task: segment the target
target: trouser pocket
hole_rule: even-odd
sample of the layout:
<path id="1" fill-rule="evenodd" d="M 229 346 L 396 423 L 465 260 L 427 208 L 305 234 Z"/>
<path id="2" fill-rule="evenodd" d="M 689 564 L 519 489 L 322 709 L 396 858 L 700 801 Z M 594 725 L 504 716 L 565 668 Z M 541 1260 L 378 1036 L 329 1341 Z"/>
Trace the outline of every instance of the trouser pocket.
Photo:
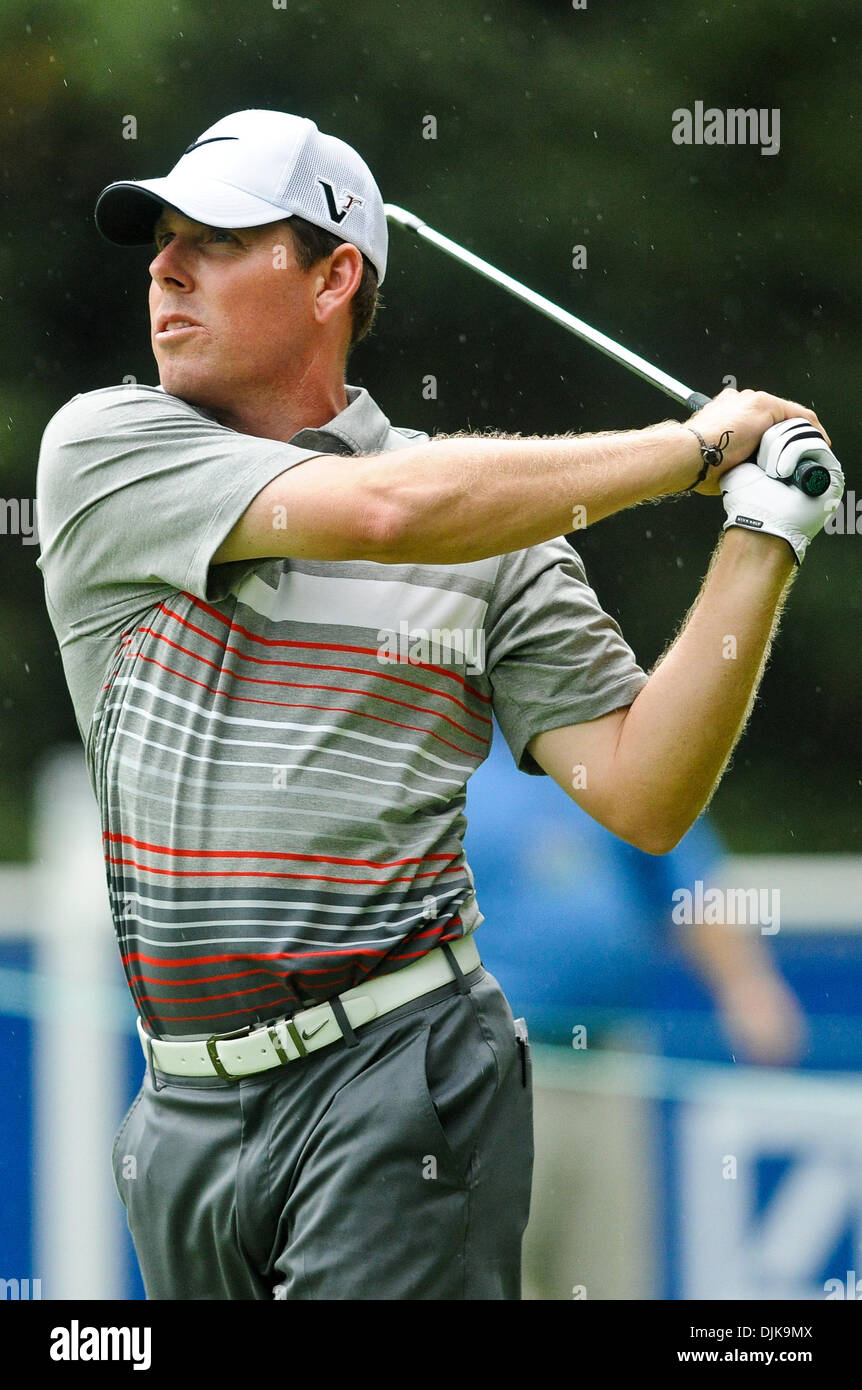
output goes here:
<path id="1" fill-rule="evenodd" d="M 137 1161 L 136 1154 L 125 1152 L 131 1121 L 143 1097 L 144 1087 L 143 1081 L 117 1131 L 112 1145 L 111 1162 L 115 1185 L 121 1200 L 126 1205 L 126 1184 L 137 1177 Z"/>

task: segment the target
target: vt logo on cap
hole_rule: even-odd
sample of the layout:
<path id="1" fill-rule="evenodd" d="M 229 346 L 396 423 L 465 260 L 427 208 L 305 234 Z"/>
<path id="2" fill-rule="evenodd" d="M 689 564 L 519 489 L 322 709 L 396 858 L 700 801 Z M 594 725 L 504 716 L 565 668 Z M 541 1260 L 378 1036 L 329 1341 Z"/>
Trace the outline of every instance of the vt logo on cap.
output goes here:
<path id="1" fill-rule="evenodd" d="M 166 205 L 205 225 L 228 229 L 257 227 L 295 215 L 354 244 L 372 262 L 381 283 L 385 274 L 389 234 L 381 194 L 367 165 L 351 146 L 319 131 L 313 120 L 283 112 L 248 110 L 225 116 L 190 145 L 166 177 L 144 180 L 125 180 L 112 183 L 101 193 L 96 206 L 96 224 L 107 240 L 126 245 L 147 244 L 162 206 Z"/>
<path id="2" fill-rule="evenodd" d="M 341 196 L 342 206 L 339 210 L 336 202 L 332 185 L 319 178 L 318 182 L 323 187 L 330 216 L 333 220 L 340 224 L 353 207 L 361 207 L 365 200 L 349 190 L 343 190 Z"/>

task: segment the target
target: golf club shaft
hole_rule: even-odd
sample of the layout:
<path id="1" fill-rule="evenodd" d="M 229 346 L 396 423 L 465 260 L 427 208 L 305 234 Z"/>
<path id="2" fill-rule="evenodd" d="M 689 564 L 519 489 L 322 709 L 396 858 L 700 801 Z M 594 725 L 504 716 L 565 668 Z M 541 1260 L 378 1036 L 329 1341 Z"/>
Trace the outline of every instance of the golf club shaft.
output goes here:
<path id="1" fill-rule="evenodd" d="M 554 303 L 434 229 L 417 216 L 394 204 L 384 204 L 386 218 L 412 231 L 454 258 L 501 287 L 658 388 L 693 413 L 709 402 L 710 398 L 686 385 Z M 810 496 L 820 495 L 829 485 L 829 473 L 821 464 L 802 460 L 798 465 L 793 477 L 794 483 Z"/>
<path id="2" fill-rule="evenodd" d="M 385 204 L 386 217 L 412 231 L 514 295 L 651 383 L 693 412 L 708 399 L 586 323 L 577 317 L 435 230 L 416 216 L 393 204 Z"/>

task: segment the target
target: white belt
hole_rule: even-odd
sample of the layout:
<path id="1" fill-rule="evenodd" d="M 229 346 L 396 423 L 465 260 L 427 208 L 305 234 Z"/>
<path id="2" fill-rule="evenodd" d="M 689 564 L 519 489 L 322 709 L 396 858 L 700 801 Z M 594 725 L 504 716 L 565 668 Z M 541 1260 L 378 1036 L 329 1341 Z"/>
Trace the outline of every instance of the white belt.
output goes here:
<path id="1" fill-rule="evenodd" d="M 330 1002 L 326 1002 L 237 1037 L 216 1037 L 201 1041 L 154 1039 L 146 1032 L 139 1016 L 136 1023 L 145 1058 L 164 1073 L 181 1076 L 219 1076 L 226 1080 L 249 1075 L 296 1060 L 345 1036 Z M 438 947 L 417 961 L 394 972 L 371 979 L 338 995 L 351 1029 L 359 1027 L 456 979 L 443 948 Z M 482 964 L 472 935 L 449 943 L 460 970 L 467 975 Z"/>

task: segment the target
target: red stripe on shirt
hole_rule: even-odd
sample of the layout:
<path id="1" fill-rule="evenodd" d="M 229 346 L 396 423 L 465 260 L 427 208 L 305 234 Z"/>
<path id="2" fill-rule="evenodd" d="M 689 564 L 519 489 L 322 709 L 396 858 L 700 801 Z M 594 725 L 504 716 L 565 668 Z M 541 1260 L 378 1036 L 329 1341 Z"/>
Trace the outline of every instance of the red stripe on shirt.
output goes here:
<path id="1" fill-rule="evenodd" d="M 490 726 L 491 719 L 472 710 L 454 695 L 395 675 L 390 672 L 330 663 L 317 663 L 281 660 L 273 657 L 258 657 L 244 652 L 228 643 L 223 643 L 196 628 L 194 629 L 224 651 L 237 656 L 241 660 L 259 665 L 318 671 L 339 671 L 349 674 L 370 676 L 375 679 L 391 681 L 397 684 L 407 686 L 452 702 L 470 716 Z M 136 632 L 151 636 L 200 661 L 219 669 L 228 669 L 218 662 L 211 662 L 200 654 L 173 641 L 165 635 L 150 627 L 139 627 Z M 470 693 L 476 698 L 489 703 L 491 698 L 468 687 Z M 183 619 L 161 604 L 164 611 L 183 623 Z M 411 667 L 421 664 L 410 662 Z M 191 628 L 190 623 L 183 624 Z"/>
<path id="2" fill-rule="evenodd" d="M 332 704 L 319 705 L 302 702 L 268 700 L 235 695 L 196 679 L 149 657 L 139 657 L 158 668 L 206 691 L 211 694 L 239 702 L 275 707 L 281 709 L 309 709 L 331 714 L 342 712 L 356 717 L 382 723 L 394 728 L 417 732 L 432 738 L 461 755 L 482 761 L 484 756 L 458 746 L 431 730 L 389 719 L 360 710 L 343 707 Z M 429 710 L 430 716 L 441 718 L 446 717 Z M 483 744 L 487 747 L 487 739 L 482 739 Z M 478 739 L 479 735 L 469 734 Z"/>
<path id="3" fill-rule="evenodd" d="M 251 641 L 267 647 L 347 652 L 365 655 L 376 655 L 377 649 L 356 645 L 267 638 L 253 632 L 184 590 L 182 595 L 194 606 Z M 454 681 L 462 686 L 483 703 L 491 704 L 491 697 L 473 688 L 465 678 L 456 672 L 427 663 L 415 663 L 419 667 Z M 203 629 L 198 628 L 162 602 L 159 607 L 183 624 L 213 641 L 218 641 Z"/>

